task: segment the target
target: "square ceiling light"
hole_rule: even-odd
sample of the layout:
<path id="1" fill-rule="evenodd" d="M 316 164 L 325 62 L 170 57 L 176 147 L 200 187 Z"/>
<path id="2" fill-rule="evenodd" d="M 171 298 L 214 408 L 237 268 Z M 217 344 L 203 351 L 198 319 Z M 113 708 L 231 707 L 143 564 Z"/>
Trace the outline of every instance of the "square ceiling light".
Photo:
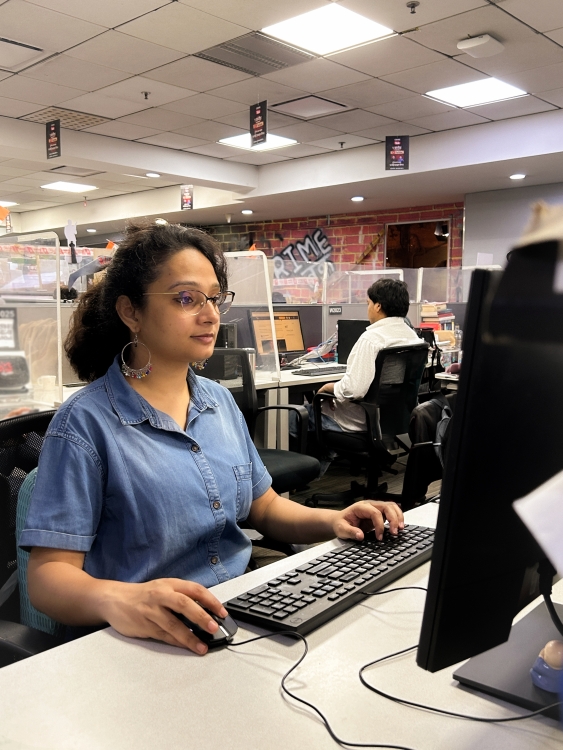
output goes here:
<path id="1" fill-rule="evenodd" d="M 81 193 L 89 191 L 99 189 L 95 186 L 88 185 L 61 181 L 47 184 L 41 186 L 42 189 L 47 189 L 68 192 Z"/>
<path id="2" fill-rule="evenodd" d="M 335 3 L 331 4 L 262 29 L 263 33 L 319 55 L 324 55 L 373 41 L 394 34 L 392 30 Z"/>
<path id="3" fill-rule="evenodd" d="M 251 145 L 251 139 L 250 132 L 222 139 L 217 143 L 237 148 L 254 151 L 263 151 L 277 149 L 296 144 L 297 140 L 271 134 L 268 134 L 265 142 L 254 146 Z"/>
<path id="4" fill-rule="evenodd" d="M 303 97 L 278 104 L 271 105 L 269 109 L 277 112 L 304 119 L 309 119 L 348 110 L 348 106 L 313 95 Z"/>
<path id="5" fill-rule="evenodd" d="M 523 90 L 494 78 L 489 78 L 426 92 L 426 96 L 448 104 L 463 108 L 472 107 L 518 97 L 527 96 L 527 92 Z"/>

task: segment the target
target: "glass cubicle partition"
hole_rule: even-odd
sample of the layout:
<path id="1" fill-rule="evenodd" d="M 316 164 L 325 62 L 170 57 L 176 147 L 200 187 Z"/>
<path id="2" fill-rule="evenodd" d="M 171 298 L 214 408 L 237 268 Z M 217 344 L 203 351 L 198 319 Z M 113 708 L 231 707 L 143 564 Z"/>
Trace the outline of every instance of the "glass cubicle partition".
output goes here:
<path id="1" fill-rule="evenodd" d="M 279 380 L 279 362 L 277 340 L 273 321 L 271 269 L 263 252 L 257 251 L 245 251 L 225 254 L 228 268 L 229 289 L 235 293 L 233 305 L 227 313 L 220 318 L 222 324 L 231 326 L 231 341 L 235 339 L 237 347 L 254 349 L 256 354 L 256 367 L 255 376 L 257 385 L 271 381 Z"/>
<path id="2" fill-rule="evenodd" d="M 36 235 L 0 237 L 0 419 L 21 409 L 49 409 L 62 400 L 62 346 L 61 313 L 57 300 L 59 296 L 58 274 L 60 263 L 58 236 L 51 231 Z"/>

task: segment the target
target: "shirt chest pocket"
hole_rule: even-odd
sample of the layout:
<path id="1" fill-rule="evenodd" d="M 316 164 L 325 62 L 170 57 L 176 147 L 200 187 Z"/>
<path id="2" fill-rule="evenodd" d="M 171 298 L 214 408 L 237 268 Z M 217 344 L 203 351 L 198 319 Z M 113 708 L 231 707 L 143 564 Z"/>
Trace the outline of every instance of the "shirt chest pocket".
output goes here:
<path id="1" fill-rule="evenodd" d="M 233 466 L 233 471 L 235 475 L 237 488 L 236 503 L 236 511 L 237 521 L 245 519 L 248 515 L 252 501 L 252 463 L 246 463 Z"/>

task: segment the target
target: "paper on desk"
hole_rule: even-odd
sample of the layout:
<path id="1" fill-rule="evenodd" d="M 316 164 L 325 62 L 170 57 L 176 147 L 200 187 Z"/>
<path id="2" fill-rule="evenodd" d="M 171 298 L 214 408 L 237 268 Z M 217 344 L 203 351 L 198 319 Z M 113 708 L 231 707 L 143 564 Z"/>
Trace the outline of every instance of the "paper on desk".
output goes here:
<path id="1" fill-rule="evenodd" d="M 563 575 L 563 472 L 560 472 L 526 496 L 514 502 L 513 506 L 520 517 L 540 545 L 559 574 Z"/>

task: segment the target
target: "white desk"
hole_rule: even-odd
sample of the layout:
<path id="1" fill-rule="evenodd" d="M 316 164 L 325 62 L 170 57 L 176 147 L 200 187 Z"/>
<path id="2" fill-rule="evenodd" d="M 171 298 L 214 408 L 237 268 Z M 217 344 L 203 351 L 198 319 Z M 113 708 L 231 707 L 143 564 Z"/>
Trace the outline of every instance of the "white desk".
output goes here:
<path id="1" fill-rule="evenodd" d="M 0 747 L 4 750 L 192 750 L 302 750 L 333 750 L 336 746 L 316 717 L 284 700 L 280 692 L 280 679 L 302 652 L 302 644 L 278 637 L 238 648 L 211 653 L 202 658 L 164 644 L 125 638 L 108 629 L 0 670 Z M 365 689 L 358 680 L 358 668 L 368 661 L 417 642 L 424 602 L 423 591 L 403 591 L 368 599 L 308 636 L 311 651 L 288 685 L 325 712 L 339 736 L 358 742 L 389 742 L 423 750 L 562 750 L 563 733 L 553 720 L 538 718 L 512 725 L 485 725 L 437 716 L 393 704 Z M 451 678 L 453 667 L 432 675 L 416 667 L 413 654 L 368 672 L 368 679 L 399 695 L 455 710 L 489 716 L 509 716 L 520 710 L 457 688 Z M 214 591 L 224 601 L 320 553 L 318 547 L 216 587 Z M 427 506 L 408 513 L 411 522 L 432 525 L 437 507 Z M 400 580 L 402 585 L 426 585 L 428 563 Z M 250 627 L 239 629 L 236 641 L 251 635 Z M 563 588 L 559 585 L 556 593 L 563 599 Z M 339 544 L 335 540 L 326 544 L 327 549 Z"/>

